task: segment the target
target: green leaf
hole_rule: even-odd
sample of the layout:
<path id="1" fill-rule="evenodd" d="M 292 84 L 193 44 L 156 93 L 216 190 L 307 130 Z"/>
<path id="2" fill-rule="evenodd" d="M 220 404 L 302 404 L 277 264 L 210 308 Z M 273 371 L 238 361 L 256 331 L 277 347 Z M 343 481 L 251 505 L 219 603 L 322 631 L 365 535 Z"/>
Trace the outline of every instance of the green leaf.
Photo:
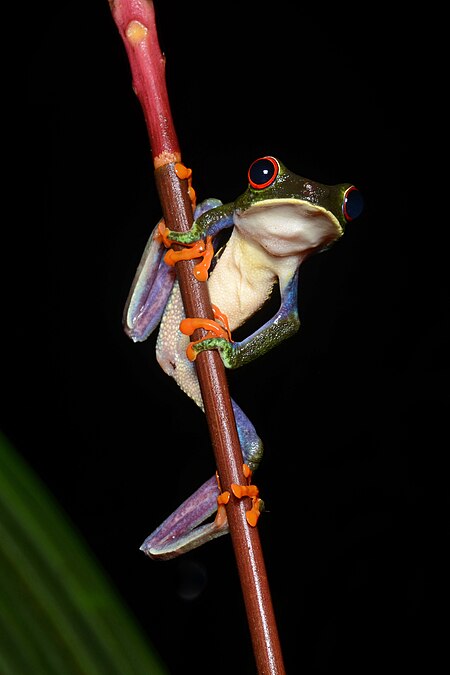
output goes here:
<path id="1" fill-rule="evenodd" d="M 153 652 L 136 621 L 121 600 L 80 537 L 76 533 L 52 496 L 0 433 L 0 672 L 4 675 L 167 675 L 167 671 Z"/>

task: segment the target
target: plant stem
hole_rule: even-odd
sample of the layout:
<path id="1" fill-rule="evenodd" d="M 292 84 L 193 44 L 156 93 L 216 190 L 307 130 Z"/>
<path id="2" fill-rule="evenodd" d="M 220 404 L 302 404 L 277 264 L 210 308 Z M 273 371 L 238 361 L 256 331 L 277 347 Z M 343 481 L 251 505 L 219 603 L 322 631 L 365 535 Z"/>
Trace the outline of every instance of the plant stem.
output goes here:
<path id="1" fill-rule="evenodd" d="M 166 224 L 171 230 L 188 231 L 193 223 L 192 206 L 189 198 L 187 180 L 180 180 L 175 171 L 175 163 L 181 161 L 181 154 L 172 119 L 165 80 L 165 61 L 159 47 L 153 3 L 147 0 L 109 0 L 112 14 L 125 45 L 130 64 L 134 89 L 144 110 L 155 170 L 155 178 Z M 249 504 L 247 499 L 237 499 L 232 495 L 226 507 L 232 541 L 236 558 L 258 672 L 262 675 L 283 675 L 285 671 L 258 529 L 247 524 L 246 515 Z M 204 404 L 206 416 L 222 490 L 229 490 L 232 483 L 242 484 L 242 455 L 224 367 L 218 351 L 204 351 L 199 354 L 195 362 Z M 177 270 L 186 316 L 213 318 L 207 285 L 196 280 L 192 272 L 194 261 L 177 262 Z M 204 333 L 198 329 L 192 339 L 199 339 Z"/>

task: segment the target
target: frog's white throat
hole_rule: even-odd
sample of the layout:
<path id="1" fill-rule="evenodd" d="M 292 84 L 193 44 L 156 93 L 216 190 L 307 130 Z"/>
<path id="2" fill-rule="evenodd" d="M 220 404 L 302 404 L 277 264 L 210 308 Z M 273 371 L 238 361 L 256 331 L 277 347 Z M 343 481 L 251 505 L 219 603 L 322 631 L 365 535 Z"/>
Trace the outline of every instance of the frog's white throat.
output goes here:
<path id="1" fill-rule="evenodd" d="M 336 217 L 328 210 L 304 200 L 290 199 L 273 199 L 265 201 L 257 202 L 248 209 L 236 212 L 234 218 L 235 227 L 247 238 L 255 241 L 267 251 L 272 256 L 280 257 L 300 255 L 302 258 L 329 245 L 343 234 L 343 229 Z"/>

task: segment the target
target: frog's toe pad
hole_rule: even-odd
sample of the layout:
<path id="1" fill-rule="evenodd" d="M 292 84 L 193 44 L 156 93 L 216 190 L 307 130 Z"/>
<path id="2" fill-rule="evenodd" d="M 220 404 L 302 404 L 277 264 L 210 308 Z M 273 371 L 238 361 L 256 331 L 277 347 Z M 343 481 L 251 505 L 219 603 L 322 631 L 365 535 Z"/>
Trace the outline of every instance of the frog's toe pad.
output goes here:
<path id="1" fill-rule="evenodd" d="M 261 512 L 264 506 L 263 502 L 259 497 L 259 491 L 256 485 L 240 485 L 233 483 L 231 489 L 235 497 L 239 498 L 248 497 L 252 498 L 252 508 L 246 512 L 246 518 L 249 525 L 253 527 L 256 526 L 258 520 Z"/>
<path id="2" fill-rule="evenodd" d="M 246 512 L 246 517 L 247 521 L 250 526 L 255 527 L 258 521 L 259 517 L 261 513 L 264 509 L 264 503 L 262 499 L 258 498 L 253 498 L 252 503 L 252 508 Z"/>

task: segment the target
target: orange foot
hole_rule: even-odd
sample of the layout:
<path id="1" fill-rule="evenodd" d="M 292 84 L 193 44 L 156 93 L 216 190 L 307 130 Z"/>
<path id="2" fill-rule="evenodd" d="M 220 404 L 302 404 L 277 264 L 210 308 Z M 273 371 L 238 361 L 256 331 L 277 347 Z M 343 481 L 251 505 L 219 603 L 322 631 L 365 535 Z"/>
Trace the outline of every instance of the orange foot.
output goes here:
<path id="1" fill-rule="evenodd" d="M 181 260 L 189 260 L 201 257 L 201 261 L 194 266 L 193 272 L 198 281 L 206 281 L 208 278 L 208 272 L 214 253 L 211 236 L 206 236 L 206 241 L 202 240 L 186 245 L 177 243 L 177 246 L 184 247 L 176 251 L 171 248 L 173 242 L 168 239 L 167 234 L 169 230 L 165 227 L 164 222 L 158 226 L 159 234 L 165 246 L 169 249 L 165 255 L 164 260 L 169 266 L 173 266 Z"/>
<path id="2" fill-rule="evenodd" d="M 240 485 L 233 483 L 231 489 L 235 497 L 239 498 L 246 497 L 252 497 L 252 508 L 246 512 L 246 518 L 249 525 L 253 527 L 256 525 L 264 505 L 262 500 L 258 497 L 259 491 L 255 485 L 248 484 L 244 485 Z M 228 504 L 230 497 L 230 492 L 227 490 L 220 493 L 217 499 L 218 509 L 214 522 L 219 529 L 224 525 L 227 519 L 225 505 Z M 248 465 L 243 464 L 243 469 L 244 477 L 250 481 L 252 472 Z M 219 478 L 216 471 L 216 477 L 220 491 L 221 489 Z"/>
<path id="3" fill-rule="evenodd" d="M 192 187 L 192 170 L 181 163 L 177 162 L 175 165 L 175 173 L 180 180 L 188 179 L 188 192 L 193 208 L 195 208 L 196 200 L 196 195 L 194 190 Z"/>
<path id="4" fill-rule="evenodd" d="M 186 335 L 192 335 L 198 328 L 202 328 L 207 331 L 206 335 L 202 338 L 195 341 L 191 341 L 186 351 L 189 360 L 194 361 L 196 357 L 196 352 L 192 349 L 195 345 L 207 339 L 215 337 L 219 337 L 231 342 L 231 333 L 227 316 L 221 312 L 217 306 L 212 304 L 214 319 L 200 318 L 186 318 L 180 322 L 180 331 Z"/>
<path id="5" fill-rule="evenodd" d="M 218 510 L 214 522 L 216 526 L 220 529 L 226 524 L 227 518 L 225 506 L 229 501 L 231 495 L 229 491 L 221 492 L 217 498 Z"/>
<path id="6" fill-rule="evenodd" d="M 249 483 L 245 485 L 232 484 L 231 489 L 236 498 L 251 497 L 252 501 L 252 508 L 246 512 L 246 517 L 248 524 L 254 527 L 256 525 L 263 507 L 263 502 L 259 497 L 259 491 L 256 485 L 253 485 Z M 251 469 L 245 464 L 243 464 L 243 474 L 250 482 L 252 473 Z"/>

